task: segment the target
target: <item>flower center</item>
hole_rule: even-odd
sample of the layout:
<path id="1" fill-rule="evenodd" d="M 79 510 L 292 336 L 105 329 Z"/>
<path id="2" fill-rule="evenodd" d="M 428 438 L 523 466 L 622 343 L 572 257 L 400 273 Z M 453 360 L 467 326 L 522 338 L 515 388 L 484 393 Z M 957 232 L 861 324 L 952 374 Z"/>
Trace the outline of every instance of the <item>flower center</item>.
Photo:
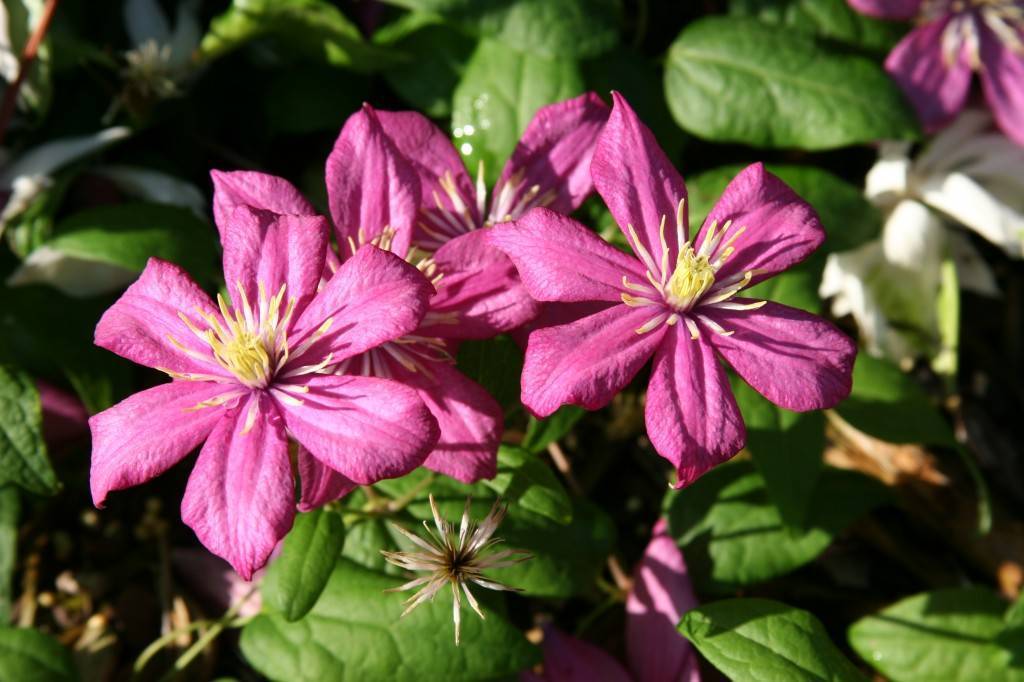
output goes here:
<path id="1" fill-rule="evenodd" d="M 980 42 L 981 27 L 979 23 L 984 23 L 1003 45 L 1018 55 L 1024 55 L 1024 42 L 1020 33 L 1024 28 L 1024 2 L 1019 0 L 929 0 L 923 6 L 918 20 L 926 23 L 942 19 L 949 14 L 953 15 L 943 32 L 941 39 L 943 58 L 947 68 L 951 68 L 959 61 L 962 49 L 966 47 L 967 61 L 974 70 L 981 70 Z"/>
<path id="2" fill-rule="evenodd" d="M 711 288 L 715 281 L 715 270 L 711 265 L 707 255 L 698 255 L 691 245 L 687 244 L 681 248 L 677 257 L 675 268 L 667 284 L 666 293 L 666 300 L 677 309 L 686 310 L 705 293 Z"/>

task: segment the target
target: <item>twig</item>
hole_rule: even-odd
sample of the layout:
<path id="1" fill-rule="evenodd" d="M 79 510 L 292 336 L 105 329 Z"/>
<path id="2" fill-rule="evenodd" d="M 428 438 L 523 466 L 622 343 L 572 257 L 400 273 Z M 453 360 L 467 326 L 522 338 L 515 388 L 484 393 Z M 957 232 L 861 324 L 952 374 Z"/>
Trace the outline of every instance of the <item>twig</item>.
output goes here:
<path id="1" fill-rule="evenodd" d="M 47 0 L 40 20 L 30 36 L 24 47 L 19 64 L 19 70 L 15 81 L 11 87 L 6 90 L 0 110 L 0 145 L 2 145 L 8 128 L 15 112 L 18 94 L 37 56 L 39 48 L 48 30 L 58 4 L 59 0 Z"/>
<path id="2" fill-rule="evenodd" d="M 571 465 L 567 457 L 557 441 L 552 441 L 547 447 L 548 452 L 552 459 L 556 467 L 565 479 L 571 491 L 578 496 L 583 496 L 584 492 L 573 474 Z"/>
<path id="3" fill-rule="evenodd" d="M 433 483 L 436 475 L 431 471 L 422 481 L 412 487 L 403 495 L 390 501 L 386 507 L 389 512 L 396 512 L 403 509 L 416 499 L 416 497 Z"/>

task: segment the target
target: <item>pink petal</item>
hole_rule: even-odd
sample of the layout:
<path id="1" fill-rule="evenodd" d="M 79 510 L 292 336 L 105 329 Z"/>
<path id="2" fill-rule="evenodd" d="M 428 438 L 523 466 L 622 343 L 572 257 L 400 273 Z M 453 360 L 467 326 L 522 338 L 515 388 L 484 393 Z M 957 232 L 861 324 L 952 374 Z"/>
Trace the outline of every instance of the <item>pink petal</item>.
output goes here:
<path id="1" fill-rule="evenodd" d="M 164 472 L 186 456 L 206 438 L 214 427 L 225 416 L 221 407 L 208 407 L 195 409 L 198 404 L 224 394 L 231 386 L 206 382 L 174 381 L 137 393 L 91 418 L 89 424 L 92 434 L 92 452 L 90 483 L 94 505 L 101 507 L 110 491 L 139 485 Z"/>
<path id="2" fill-rule="evenodd" d="M 132 361 L 150 367 L 178 372 L 193 372 L 229 376 L 213 359 L 207 345 L 199 340 L 180 319 L 179 313 L 185 313 L 194 320 L 199 320 L 198 312 L 219 316 L 207 294 L 178 266 L 156 258 L 150 258 L 142 274 L 104 314 L 96 327 L 94 340 L 96 344 Z M 211 358 L 206 362 L 196 359 L 171 342 L 171 337 L 189 351 Z"/>
<path id="3" fill-rule="evenodd" d="M 245 580 L 251 580 L 254 573 L 264 566 L 275 547 L 291 527 L 295 513 L 294 484 L 288 455 L 287 442 L 281 418 L 271 401 L 261 394 L 253 394 L 217 424 L 201 451 L 188 481 L 181 507 L 182 521 L 191 527 L 206 548 L 228 561 Z M 255 408 L 255 417 L 249 412 Z"/>
<path id="4" fill-rule="evenodd" d="M 635 331 L 661 311 L 652 307 L 632 308 L 619 304 L 569 323 L 536 330 L 530 334 L 525 355 L 522 377 L 522 403 L 537 417 L 547 417 L 564 404 L 574 404 L 593 410 L 604 406 L 629 383 L 654 352 L 665 335 L 665 324 L 642 335 Z"/>
<path id="5" fill-rule="evenodd" d="M 283 178 L 263 173 L 251 171 L 237 171 L 229 172 L 213 170 L 211 176 L 214 188 L 213 203 L 214 220 L 221 230 L 227 224 L 235 209 L 241 205 L 278 214 L 313 216 L 317 214 L 316 210 L 292 184 Z"/>
<path id="6" fill-rule="evenodd" d="M 432 298 L 428 315 L 418 333 L 429 336 L 463 339 L 485 339 L 521 326 L 536 315 L 539 307 L 523 285 L 511 260 L 501 251 L 487 243 L 489 228 L 472 231 L 449 241 L 434 254 L 434 260 L 443 276 L 437 286 L 437 294 Z M 453 318 L 457 320 L 456 324 L 431 322 Z"/>
<path id="7" fill-rule="evenodd" d="M 981 38 L 981 56 L 985 67 L 981 72 L 982 83 L 986 98 L 997 122 L 1002 131 L 1019 145 L 1024 146 L 1024 55 L 1015 52 L 1005 44 L 985 26 Z M 1024 31 L 1017 31 L 1018 38 L 1024 42 Z"/>
<path id="8" fill-rule="evenodd" d="M 382 479 L 402 476 L 421 464 L 435 444 L 439 434 L 437 422 L 415 391 L 391 380 L 368 377 L 336 376 L 317 376 L 308 382 L 310 392 L 303 395 L 301 406 L 281 405 L 288 428 L 298 441 L 323 463 L 358 484 L 367 485 Z"/>
<path id="9" fill-rule="evenodd" d="M 244 603 L 238 608 L 237 615 L 241 617 L 254 616 L 260 612 L 262 603 L 259 588 L 250 595 L 253 585 L 241 579 L 228 563 L 207 551 L 202 549 L 174 548 L 171 552 L 171 563 L 177 573 L 181 574 L 186 584 L 200 597 L 217 609 L 217 614 L 221 614 L 245 599 Z M 253 583 L 260 582 L 263 574 L 262 570 L 253 575 Z"/>
<path id="10" fill-rule="evenodd" d="M 877 18 L 896 20 L 906 20 L 914 18 L 918 14 L 923 0 L 847 0 L 848 4 L 860 13 Z"/>
<path id="11" fill-rule="evenodd" d="M 518 220 L 491 227 L 488 239 L 490 244 L 506 253 L 515 265 L 524 284 L 532 297 L 539 301 L 620 301 L 624 290 L 622 280 L 627 277 L 634 283 L 647 283 L 644 271 L 638 260 L 614 248 L 590 230 L 572 219 L 544 208 L 535 208 Z"/>
<path id="12" fill-rule="evenodd" d="M 440 430 L 438 442 L 424 463 L 425 467 L 465 483 L 472 483 L 484 478 L 493 478 L 497 472 L 497 451 L 501 440 L 504 416 L 501 408 L 485 389 L 465 376 L 451 365 L 430 362 L 426 372 L 412 373 L 405 370 L 395 375 L 396 379 L 416 389 L 421 399 L 436 419 Z"/>
<path id="13" fill-rule="evenodd" d="M 524 194 L 534 186 L 538 187 L 537 198 L 549 195 L 551 199 L 545 203 L 530 202 L 529 205 L 543 205 L 557 212 L 568 214 L 575 210 L 594 190 L 590 167 L 598 136 L 610 114 L 609 108 L 595 93 L 589 92 L 575 98 L 542 107 L 531 120 L 494 188 L 491 218 L 497 221 L 510 214 L 515 218 L 523 212 L 513 213 L 503 207 L 515 207 L 522 202 Z M 518 176 L 519 185 L 516 191 L 503 193 L 503 188 L 513 176 Z"/>
<path id="14" fill-rule="evenodd" d="M 948 18 L 926 24 L 910 32 L 890 53 L 885 62 L 886 69 L 899 85 L 915 108 L 921 121 L 927 132 L 933 132 L 948 124 L 963 107 L 969 91 L 972 73 L 968 60 L 966 43 L 961 47 L 956 64 L 947 64 L 944 56 L 942 34 L 950 23 Z"/>
<path id="15" fill-rule="evenodd" d="M 274 297 L 285 284 L 285 300 L 296 299 L 295 314 L 300 314 L 315 293 L 324 270 L 324 261 L 328 243 L 329 226 L 324 217 L 281 215 L 242 206 L 237 208 L 221 226 L 225 283 L 237 310 L 242 303 L 238 289 L 239 284 L 243 287 L 250 306 L 255 306 L 260 299 L 260 284 L 264 287 L 266 297 Z"/>
<path id="16" fill-rule="evenodd" d="M 366 104 L 347 120 L 327 160 L 326 179 L 330 210 L 337 232 L 338 241 L 343 253 L 351 253 L 350 239 L 358 246 L 378 236 L 386 226 L 395 231 L 391 251 L 404 257 L 408 248 L 417 215 L 419 188 L 417 176 L 412 166 L 399 152 L 383 128 L 374 109 Z"/>
<path id="17" fill-rule="evenodd" d="M 591 167 L 594 183 L 620 228 L 632 244 L 627 225 L 633 226 L 644 248 L 658 261 L 662 252 L 660 229 L 662 218 L 666 221 L 665 237 L 669 250 L 670 263 L 674 263 L 679 246 L 676 234 L 676 219 L 679 202 L 687 197 L 686 187 L 681 177 L 658 144 L 652 132 L 639 119 L 626 100 L 618 92 L 612 92 L 614 106 L 610 117 L 599 138 Z M 689 232 L 684 221 L 684 240 Z"/>
<path id="18" fill-rule="evenodd" d="M 802 261 L 817 249 L 826 237 L 816 211 L 778 178 L 764 169 L 763 163 L 756 163 L 747 167 L 732 180 L 708 216 L 695 243 L 700 244 L 713 221 L 717 221 L 717 229 L 721 230 L 728 221 L 732 222 L 730 229 L 722 237 L 726 241 L 740 229 L 746 228 L 733 244 L 735 251 L 715 276 L 720 280 L 750 270 L 756 271 L 752 283 L 761 281 Z"/>
<path id="19" fill-rule="evenodd" d="M 417 269 L 396 256 L 367 244 L 345 263 L 316 296 L 295 323 L 289 340 L 292 347 L 298 346 L 330 318 L 331 324 L 327 332 L 302 356 L 292 360 L 292 364 L 311 365 L 309 358 L 322 358 L 333 352 L 333 360 L 337 362 L 409 333 L 416 329 L 428 307 L 428 302 L 435 290 Z"/>
<path id="20" fill-rule="evenodd" d="M 531 321 L 510 333 L 513 339 L 524 351 L 527 345 L 529 334 L 536 330 L 570 323 L 590 315 L 595 314 L 618 304 L 601 301 L 588 301 L 584 302 L 569 303 L 551 302 L 541 304 L 538 316 Z"/>
<path id="21" fill-rule="evenodd" d="M 306 512 L 343 497 L 356 488 L 357 484 L 353 482 L 338 472 L 323 464 L 304 447 L 299 444 L 297 455 L 297 464 L 300 480 L 301 489 L 299 511 Z"/>
<path id="22" fill-rule="evenodd" d="M 631 678 L 619 662 L 600 648 L 562 632 L 553 626 L 544 627 L 544 639 L 542 645 L 544 660 L 542 681 L 547 682 L 631 682 Z M 521 677 L 520 681 L 539 678 Z"/>
<path id="23" fill-rule="evenodd" d="M 803 411 L 833 407 L 850 393 L 856 346 L 851 339 L 826 320 L 801 310 L 770 302 L 758 310 L 735 311 L 701 308 L 702 312 L 734 335 L 724 336 L 706 330 L 705 337 L 746 382 L 775 404 L 790 410 Z"/>
<path id="24" fill-rule="evenodd" d="M 686 612 L 698 605 L 682 554 L 675 542 L 667 533 L 667 524 L 663 518 L 655 524 L 653 535 L 633 576 L 633 587 L 627 599 L 626 644 L 629 664 L 634 682 L 655 682 L 683 680 L 695 682 L 699 679 L 694 648 L 677 630 L 677 625 Z"/>
<path id="25" fill-rule="evenodd" d="M 656 451 L 676 467 L 678 479 L 677 487 L 686 486 L 710 469 L 735 455 L 745 444 L 745 428 L 725 374 L 712 349 L 704 339 L 692 340 L 684 325 L 679 324 L 671 327 L 655 357 L 646 399 L 645 418 L 648 435 Z M 712 333 L 704 329 L 704 337 Z"/>
<path id="26" fill-rule="evenodd" d="M 76 395 L 38 379 L 36 384 L 39 395 L 42 417 L 42 430 L 44 439 L 48 447 L 52 450 L 58 449 L 83 437 L 88 433 L 88 423 L 89 415 L 82 401 Z"/>

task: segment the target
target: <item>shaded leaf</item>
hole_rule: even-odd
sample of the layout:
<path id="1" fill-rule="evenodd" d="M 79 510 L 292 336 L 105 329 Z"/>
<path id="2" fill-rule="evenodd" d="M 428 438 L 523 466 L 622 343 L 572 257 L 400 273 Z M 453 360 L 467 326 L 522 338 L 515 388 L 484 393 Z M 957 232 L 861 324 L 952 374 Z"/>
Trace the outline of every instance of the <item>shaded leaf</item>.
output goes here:
<path id="1" fill-rule="evenodd" d="M 0 626 L 0 680 L 8 680 L 22 682 L 72 682 L 78 679 L 69 651 L 52 638 L 36 630 Z"/>
<path id="2" fill-rule="evenodd" d="M 41 405 L 34 380 L 26 373 L 10 367 L 0 366 L 0 485 L 11 483 L 18 485 L 30 492 L 41 495 L 54 494 L 59 488 L 59 483 L 48 458 L 41 431 L 42 425 Z"/>
<path id="3" fill-rule="evenodd" d="M 261 586 L 264 603 L 282 614 L 287 621 L 294 621 L 304 616 L 314 606 L 327 583 L 345 541 L 345 529 L 340 515 L 331 509 L 321 508 L 297 515 L 293 527 L 284 540 L 280 555 L 270 565 Z"/>

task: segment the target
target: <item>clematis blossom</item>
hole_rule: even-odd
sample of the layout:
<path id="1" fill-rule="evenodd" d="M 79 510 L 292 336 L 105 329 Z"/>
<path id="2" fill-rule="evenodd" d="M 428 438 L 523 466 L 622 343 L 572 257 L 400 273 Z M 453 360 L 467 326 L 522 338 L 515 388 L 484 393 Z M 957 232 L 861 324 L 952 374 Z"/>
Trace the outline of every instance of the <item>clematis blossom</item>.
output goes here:
<path id="1" fill-rule="evenodd" d="M 653 368 L 647 391 L 645 415 L 648 436 L 657 452 L 675 466 L 679 487 L 688 484 L 710 468 L 735 454 L 745 443 L 745 428 L 719 357 L 766 398 L 788 410 L 805 411 L 833 406 L 849 393 L 855 345 L 829 322 L 797 309 L 741 296 L 743 290 L 807 258 L 826 236 L 813 209 L 759 163 L 747 168 L 732 181 L 700 230 L 691 230 L 687 220 L 685 184 L 647 129 L 620 94 L 614 93 L 614 110 L 599 139 L 591 167 L 595 185 L 629 242 L 633 256 L 619 251 L 579 223 L 544 208 L 536 208 L 511 224 L 495 226 L 489 241 L 510 256 L 530 294 L 539 301 L 591 304 L 586 315 L 530 332 L 522 376 L 522 403 L 537 417 L 547 417 L 565 403 L 595 410 L 609 403 L 653 356 Z"/>
<path id="2" fill-rule="evenodd" d="M 417 270 L 390 254 L 369 245 L 343 264 L 325 286 L 317 290 L 323 272 L 329 228 L 324 218 L 280 215 L 239 207 L 216 216 L 224 252 L 224 271 L 230 294 L 212 301 L 177 265 L 151 258 L 141 276 L 102 317 L 95 331 L 95 343 L 128 359 L 167 373 L 173 380 L 136 394 L 90 419 L 93 445 L 90 481 L 94 504 L 101 508 L 110 491 L 138 485 L 163 472 L 203 444 L 187 484 L 181 508 L 182 518 L 210 551 L 226 560 L 248 581 L 291 527 L 295 511 L 294 483 L 289 454 L 289 438 L 296 440 L 314 461 L 361 485 L 403 475 L 420 465 L 437 440 L 436 422 L 413 390 L 385 379 L 336 375 L 335 368 L 349 358 L 414 330 L 425 312 L 432 288 Z"/>
<path id="3" fill-rule="evenodd" d="M 864 14 L 880 18 L 899 20 L 914 19 L 917 25 L 891 52 L 886 61 L 886 68 L 910 99 L 926 129 L 931 133 L 949 124 L 966 103 L 973 72 L 978 72 L 985 96 L 999 126 L 1017 144 L 1024 145 L 1024 4 L 1020 0 L 847 0 L 853 8 Z"/>

